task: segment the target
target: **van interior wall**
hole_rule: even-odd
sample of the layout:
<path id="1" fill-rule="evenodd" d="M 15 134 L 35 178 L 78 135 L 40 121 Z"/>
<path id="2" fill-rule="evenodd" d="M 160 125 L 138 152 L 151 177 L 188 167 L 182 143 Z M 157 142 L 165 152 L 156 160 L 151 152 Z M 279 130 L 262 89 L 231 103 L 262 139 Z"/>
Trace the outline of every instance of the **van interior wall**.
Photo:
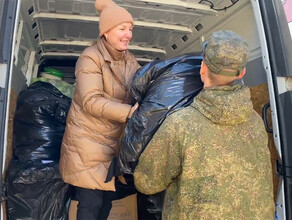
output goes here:
<path id="1" fill-rule="evenodd" d="M 65 80 L 72 83 L 74 79 L 74 69 L 75 63 L 71 62 L 71 66 L 67 60 L 76 60 L 80 52 L 91 42 L 95 40 L 98 34 L 97 31 L 98 24 L 91 21 L 70 19 L 70 13 L 75 14 L 86 15 L 93 18 L 98 16 L 95 9 L 89 8 L 90 2 L 85 2 L 78 0 L 65 1 L 67 2 L 53 0 L 49 2 L 42 0 L 27 0 L 21 2 L 18 32 L 16 46 L 16 65 L 23 73 L 29 86 L 32 77 L 34 77 L 41 72 L 44 66 L 51 66 L 65 71 Z M 186 8 L 178 6 L 174 10 L 170 0 L 169 6 L 160 3 L 154 4 L 148 3 L 149 11 L 140 9 L 137 4 L 144 1 L 135 2 L 130 6 L 129 1 L 122 1 L 116 0 L 116 2 L 129 10 L 133 13 L 134 19 L 148 21 L 153 20 L 152 13 L 163 22 L 167 22 L 167 18 L 174 21 L 179 18 L 177 15 L 185 16 L 185 21 L 184 25 L 189 25 L 193 32 L 179 35 L 176 30 L 168 34 L 167 29 L 161 31 L 154 28 L 152 31 L 148 28 L 137 25 L 134 29 L 133 43 L 135 47 L 141 44 L 141 47 L 134 49 L 133 53 L 139 59 L 152 57 L 153 60 L 169 58 L 187 53 L 197 53 L 202 51 L 202 42 L 207 39 L 214 31 L 225 29 L 233 30 L 242 36 L 248 41 L 250 50 L 250 64 L 254 63 L 257 58 L 261 67 L 263 63 L 258 59 L 261 55 L 260 45 L 255 20 L 253 13 L 252 6 L 249 0 L 242 0 L 232 6 L 231 8 L 214 13 L 207 11 L 194 10 L 190 11 Z M 258 74 L 257 79 L 247 75 L 245 81 L 246 85 L 253 85 L 263 83 L 265 74 Z M 164 12 L 162 7 L 171 7 L 164 9 L 169 10 L 166 18 L 159 18 L 156 11 L 161 10 L 161 16 Z M 217 8 L 231 4 L 222 0 L 215 4 Z M 152 51 L 158 50 L 157 45 L 164 45 L 165 54 Z M 43 17 L 38 14 L 49 14 L 56 17 Z M 143 52 L 143 48 L 147 45 L 154 47 L 149 48 Z M 168 15 L 170 11 L 174 12 L 173 16 Z M 66 45 L 60 45 L 63 41 Z M 57 16 L 63 15 L 62 19 Z M 144 42 L 147 38 L 149 42 Z M 94 0 L 91 5 L 94 6 Z M 176 22 L 184 22 L 180 20 Z M 198 26 L 190 26 L 194 24 Z M 96 32 L 96 36 L 92 35 Z M 147 62 L 140 62 L 143 64 Z"/>
<path id="2" fill-rule="evenodd" d="M 17 104 L 17 98 L 19 94 L 21 91 L 26 89 L 27 87 L 25 75 L 23 73 L 16 65 L 13 65 L 12 75 L 11 86 L 10 101 L 9 110 L 9 114 L 8 135 L 8 145 L 4 152 L 5 156 L 4 175 L 4 180 L 5 178 L 6 170 L 7 170 L 11 157 L 12 159 L 13 145 L 13 123 L 14 115 Z"/>
<path id="3" fill-rule="evenodd" d="M 173 54 L 189 53 L 189 52 L 202 50 L 201 43 L 209 38 L 212 33 L 219 30 L 231 30 L 237 33 L 247 40 L 251 52 L 250 59 L 253 59 L 261 55 L 260 47 L 260 43 L 256 26 L 256 22 L 255 20 L 251 3 L 248 1 L 242 1 L 242 5 L 237 5 L 237 4 L 232 7 L 233 10 L 228 10 L 220 13 L 216 16 L 204 16 L 200 21 L 201 26 L 201 30 L 195 32 L 189 36 L 187 41 L 183 41 L 182 39 L 178 39 L 174 42 L 178 48 L 174 50 L 168 47 L 167 54 L 169 56 L 173 56 Z"/>

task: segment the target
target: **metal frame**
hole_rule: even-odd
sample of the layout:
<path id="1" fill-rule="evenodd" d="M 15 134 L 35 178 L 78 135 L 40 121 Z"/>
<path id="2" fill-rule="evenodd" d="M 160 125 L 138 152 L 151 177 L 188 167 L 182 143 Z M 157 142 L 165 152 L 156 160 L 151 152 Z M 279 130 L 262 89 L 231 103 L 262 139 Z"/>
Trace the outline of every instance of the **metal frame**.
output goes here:
<path id="1" fill-rule="evenodd" d="M 292 54 L 292 45 L 288 27 L 280 0 L 272 0 L 268 2 L 261 0 L 250 0 L 253 6 L 259 32 L 262 51 L 262 57 L 264 66 L 266 70 L 269 88 L 270 104 L 272 113 L 273 133 L 274 141 L 280 157 L 280 161 L 278 161 L 278 168 L 280 180 L 279 184 L 278 195 L 276 203 L 276 218 L 281 220 L 284 219 L 292 220 L 292 196 L 291 198 L 292 188 L 291 170 L 292 160 L 291 156 L 292 154 L 291 145 L 292 143 L 291 136 L 286 133 L 292 129 L 291 112 L 292 103 L 291 102 L 291 93 L 287 90 L 283 92 L 281 76 L 287 79 L 292 75 L 292 66 L 291 62 Z"/>
<path id="2" fill-rule="evenodd" d="M 10 96 L 10 88 L 11 80 L 10 71 L 13 65 L 13 52 L 15 49 L 15 42 L 17 33 L 17 24 L 19 12 L 19 7 L 18 0 L 3 0 L 5 1 L 0 1 L 0 5 L 3 11 L 0 12 L 1 25 L 0 28 L 0 38 L 2 42 L 0 46 L 1 50 L 0 63 L 1 66 L 0 73 L 2 80 L 0 90 L 0 115 L 2 115 L 0 118 L 0 169 L 1 170 L 0 181 L 1 201 L 5 200 L 5 185 L 3 180 L 2 175 L 4 168 L 5 159 L 7 143 L 8 125 L 8 119 Z M 3 219 L 3 214 L 2 203 L 0 206 L 0 219 Z"/>

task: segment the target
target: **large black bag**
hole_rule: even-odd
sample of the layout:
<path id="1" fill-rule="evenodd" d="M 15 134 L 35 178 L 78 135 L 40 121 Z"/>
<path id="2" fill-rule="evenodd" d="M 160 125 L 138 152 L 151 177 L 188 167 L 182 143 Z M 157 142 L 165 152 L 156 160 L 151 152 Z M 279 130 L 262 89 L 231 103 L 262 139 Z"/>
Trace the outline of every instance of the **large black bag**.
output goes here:
<path id="1" fill-rule="evenodd" d="M 196 95 L 200 92 L 203 87 L 200 77 L 200 69 L 202 57 L 188 54 L 163 61 L 155 61 L 148 64 L 139 70 L 134 77 L 131 89 L 131 93 L 134 98 L 134 102 L 139 102 L 139 106 L 138 110 L 134 112 L 132 118 L 128 121 L 122 141 L 122 145 L 120 150 L 118 159 L 113 160 L 112 166 L 116 166 L 114 163 L 119 163 L 117 165 L 122 173 L 132 174 L 138 162 L 139 157 L 165 118 L 173 112 L 179 109 L 190 105 Z"/>
<path id="2" fill-rule="evenodd" d="M 20 93 L 18 98 L 14 121 L 13 139 L 14 153 L 15 158 L 21 161 L 40 159 L 58 161 L 60 157 L 60 148 L 66 124 L 66 119 L 69 109 L 71 103 L 71 99 L 63 94 L 55 87 L 49 83 L 39 81 L 34 83 L 26 90 Z"/>
<path id="3" fill-rule="evenodd" d="M 54 162 L 45 164 L 39 160 L 33 161 L 11 161 L 7 176 L 7 201 L 8 219 L 11 220 L 21 219 L 50 220 L 66 220 L 68 216 L 67 215 L 70 196 L 70 190 L 69 185 L 63 182 L 60 175 L 58 163 Z"/>

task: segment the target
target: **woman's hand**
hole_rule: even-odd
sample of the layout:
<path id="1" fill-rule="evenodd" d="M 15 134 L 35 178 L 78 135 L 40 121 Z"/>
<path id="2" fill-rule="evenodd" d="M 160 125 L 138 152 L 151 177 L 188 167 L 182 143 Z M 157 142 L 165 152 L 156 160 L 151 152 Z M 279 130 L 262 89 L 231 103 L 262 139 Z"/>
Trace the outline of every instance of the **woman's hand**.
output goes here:
<path id="1" fill-rule="evenodd" d="M 132 106 L 129 113 L 128 118 L 131 118 L 133 114 L 137 109 L 139 107 L 139 103 L 138 102 L 133 106 Z"/>

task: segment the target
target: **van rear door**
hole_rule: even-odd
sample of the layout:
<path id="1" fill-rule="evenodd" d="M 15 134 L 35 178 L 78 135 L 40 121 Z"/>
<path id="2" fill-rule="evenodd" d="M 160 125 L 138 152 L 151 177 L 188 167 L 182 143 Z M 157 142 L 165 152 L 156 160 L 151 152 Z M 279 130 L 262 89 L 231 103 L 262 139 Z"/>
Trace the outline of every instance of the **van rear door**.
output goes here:
<path id="1" fill-rule="evenodd" d="M 0 164 L 1 174 L 3 171 L 5 159 L 5 151 L 7 144 L 7 136 L 8 128 L 7 130 L 8 122 L 8 112 L 10 91 L 9 87 L 11 79 L 9 74 L 12 67 L 13 57 L 12 58 L 13 44 L 15 41 L 15 21 L 17 21 L 17 8 L 18 0 L 2 0 L 0 3 L 0 59 Z M 4 193 L 5 189 L 4 184 L 4 180 L 2 180 L 2 175 L 0 175 L 0 181 L 1 203 L 4 199 Z M 3 219 L 3 211 L 0 206 L 1 213 L 0 214 L 0 219 Z"/>
<path id="2" fill-rule="evenodd" d="M 280 159 L 277 169 L 278 173 L 280 176 L 280 186 L 276 206 L 276 215 L 277 219 L 292 219 L 292 135 L 290 134 L 292 129 L 292 99 L 291 86 L 289 90 L 288 82 L 291 84 L 292 68 L 292 43 L 290 34 L 284 11 L 280 0 L 274 0 L 268 1 L 261 0 L 257 1 L 252 1 L 262 48 L 263 60 L 264 66 L 266 70 L 269 88 L 270 104 L 272 113 L 273 131 L 274 141 L 279 153 Z"/>

